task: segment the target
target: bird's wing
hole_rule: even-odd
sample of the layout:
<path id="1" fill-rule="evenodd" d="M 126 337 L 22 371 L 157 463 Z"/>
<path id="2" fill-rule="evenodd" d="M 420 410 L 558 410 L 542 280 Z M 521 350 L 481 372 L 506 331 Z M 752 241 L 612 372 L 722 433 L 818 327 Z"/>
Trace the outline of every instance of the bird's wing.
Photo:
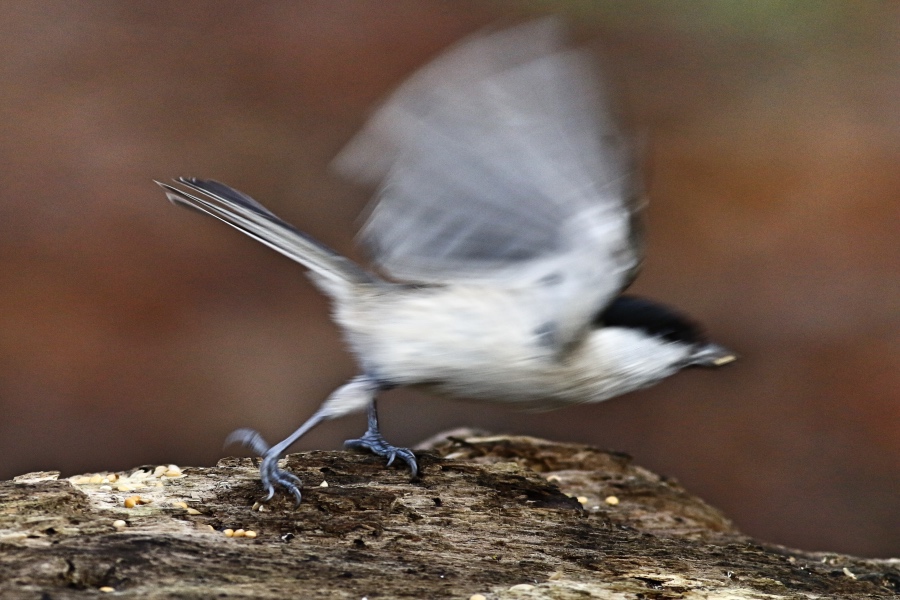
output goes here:
<path id="1" fill-rule="evenodd" d="M 416 73 L 393 94 L 335 161 L 336 170 L 350 178 L 379 188 L 359 237 L 382 270 L 401 280 L 428 282 L 531 277 L 569 280 L 563 300 L 578 294 L 597 311 L 632 278 L 641 257 L 631 225 L 638 210 L 629 147 L 610 115 L 587 51 L 565 48 L 557 21 L 543 20 L 469 38 Z M 579 310 L 576 319 L 590 319 Z"/>

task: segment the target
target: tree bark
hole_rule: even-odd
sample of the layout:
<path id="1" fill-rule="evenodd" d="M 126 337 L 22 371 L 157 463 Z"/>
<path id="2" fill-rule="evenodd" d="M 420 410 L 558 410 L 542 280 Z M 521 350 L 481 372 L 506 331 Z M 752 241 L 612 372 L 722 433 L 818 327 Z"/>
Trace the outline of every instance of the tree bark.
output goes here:
<path id="1" fill-rule="evenodd" d="M 287 456 L 286 466 L 305 481 L 302 504 L 295 510 L 292 497 L 281 493 L 259 509 L 258 459 L 226 458 L 213 468 L 158 469 L 147 467 L 131 472 L 59 479 L 56 473 L 32 473 L 0 484 L 0 598 L 79 598 L 103 590 L 114 596 L 141 598 L 207 598 L 220 597 L 325 599 L 400 598 L 468 598 L 479 593 L 489 599 L 724 599 L 897 598 L 900 591 L 900 559 L 870 560 L 835 554 L 803 552 L 757 541 L 740 533 L 722 514 L 676 484 L 633 464 L 628 455 L 527 437 L 457 435 L 417 452 L 422 476 L 413 482 L 403 468 L 385 468 L 380 458 L 347 452 L 309 452 Z M 245 531 L 227 538 L 225 529 Z"/>

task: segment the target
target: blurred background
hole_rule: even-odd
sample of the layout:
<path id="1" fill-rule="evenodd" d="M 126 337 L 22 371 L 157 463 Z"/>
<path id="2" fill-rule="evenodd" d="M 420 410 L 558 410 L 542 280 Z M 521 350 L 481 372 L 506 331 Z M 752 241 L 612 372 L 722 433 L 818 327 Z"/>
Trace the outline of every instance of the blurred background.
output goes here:
<path id="1" fill-rule="evenodd" d="M 222 441 L 233 428 L 250 425 L 275 442 L 301 423 L 331 390 L 357 372 L 322 299 L 292 262 L 215 221 L 170 205 L 152 181 L 185 174 L 220 179 L 258 198 L 281 216 L 347 253 L 367 194 L 331 176 L 327 165 L 380 97 L 441 49 L 482 26 L 556 11 L 568 17 L 578 38 L 592 40 L 625 119 L 641 141 L 650 193 L 648 260 L 634 291 L 674 304 L 704 323 L 715 339 L 739 351 L 744 359 L 725 371 L 688 371 L 652 389 L 604 403 L 536 415 L 392 390 L 381 403 L 384 432 L 396 444 L 411 444 L 448 427 L 469 426 L 587 443 L 634 454 L 636 462 L 673 478 L 726 512 L 748 534 L 794 547 L 900 557 L 900 256 L 898 250 L 900 176 L 900 3 L 821 0 L 566 2 L 396 0 L 386 3 L 349 1 L 23 1 L 3 3 L 0 40 L 0 478 L 38 469 L 61 469 L 65 475 L 157 463 L 207 466 L 236 449 L 222 450 Z M 294 449 L 336 448 L 365 429 L 363 415 L 323 424 Z"/>

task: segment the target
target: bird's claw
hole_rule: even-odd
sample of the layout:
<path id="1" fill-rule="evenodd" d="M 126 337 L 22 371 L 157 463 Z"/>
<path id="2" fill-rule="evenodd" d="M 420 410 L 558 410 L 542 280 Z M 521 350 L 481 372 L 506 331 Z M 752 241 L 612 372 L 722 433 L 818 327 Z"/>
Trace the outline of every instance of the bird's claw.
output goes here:
<path id="1" fill-rule="evenodd" d="M 387 466 L 391 466 L 398 457 L 409 466 L 412 477 L 416 477 L 418 472 L 417 462 L 415 456 L 411 450 L 394 446 L 386 441 L 378 431 L 368 430 L 363 437 L 356 439 L 348 440 L 344 442 L 344 447 L 350 449 L 365 449 L 379 456 L 387 458 Z"/>
<path id="2" fill-rule="evenodd" d="M 257 431 L 249 428 L 240 428 L 229 434 L 225 441 L 224 446 L 228 446 L 234 444 L 240 444 L 245 447 L 249 448 L 254 451 L 257 455 L 262 456 L 266 454 L 270 448 L 269 445 Z"/>
<path id="3" fill-rule="evenodd" d="M 268 502 L 274 497 L 276 485 L 283 488 L 294 496 L 297 507 L 301 503 L 301 496 L 302 481 L 298 476 L 286 470 L 278 468 L 278 452 L 273 453 L 271 448 L 257 431 L 243 427 L 231 433 L 226 440 L 226 446 L 235 443 L 239 443 L 249 448 L 263 458 L 262 464 L 260 468 L 260 476 L 266 495 L 262 502 Z"/>
<path id="4" fill-rule="evenodd" d="M 295 504 L 299 506 L 302 496 L 300 489 L 302 488 L 302 481 L 298 476 L 284 469 L 278 468 L 277 463 L 279 458 L 277 454 L 266 453 L 263 457 L 263 461 L 260 470 L 260 475 L 264 488 L 267 493 L 262 502 L 269 502 L 274 496 L 275 490 L 275 486 L 281 487 L 291 494 L 295 499 Z"/>

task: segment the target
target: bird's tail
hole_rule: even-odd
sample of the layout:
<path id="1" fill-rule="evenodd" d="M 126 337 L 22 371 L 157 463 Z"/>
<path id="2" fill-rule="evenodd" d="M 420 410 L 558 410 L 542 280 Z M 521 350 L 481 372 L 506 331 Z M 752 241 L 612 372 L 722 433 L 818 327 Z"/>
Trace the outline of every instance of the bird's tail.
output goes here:
<path id="1" fill-rule="evenodd" d="M 222 221 L 306 267 L 321 278 L 336 283 L 371 283 L 376 279 L 373 275 L 355 263 L 282 220 L 259 203 L 243 193 L 216 181 L 191 178 L 179 178 L 175 181 L 187 189 L 160 182 L 155 182 L 164 189 L 169 200 L 175 204 L 196 209 Z"/>

